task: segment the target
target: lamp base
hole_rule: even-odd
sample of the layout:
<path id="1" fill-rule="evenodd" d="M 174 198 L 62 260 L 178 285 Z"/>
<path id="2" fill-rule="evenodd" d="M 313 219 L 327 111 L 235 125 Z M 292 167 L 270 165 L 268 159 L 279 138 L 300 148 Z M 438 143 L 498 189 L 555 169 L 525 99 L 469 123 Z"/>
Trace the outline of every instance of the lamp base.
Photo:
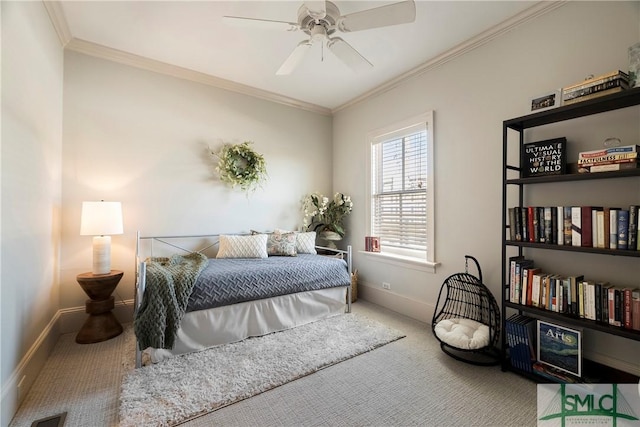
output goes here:
<path id="1" fill-rule="evenodd" d="M 111 236 L 93 236 L 93 256 L 92 273 L 95 275 L 104 275 L 109 274 L 111 270 L 110 257 Z"/>

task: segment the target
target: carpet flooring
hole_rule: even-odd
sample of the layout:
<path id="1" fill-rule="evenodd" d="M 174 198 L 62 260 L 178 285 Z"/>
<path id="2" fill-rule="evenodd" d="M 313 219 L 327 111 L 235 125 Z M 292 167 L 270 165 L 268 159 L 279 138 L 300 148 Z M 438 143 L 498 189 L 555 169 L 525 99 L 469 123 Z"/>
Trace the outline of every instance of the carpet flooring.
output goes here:
<path id="1" fill-rule="evenodd" d="M 314 322 L 291 329 L 168 359 L 159 363 L 132 370 L 125 375 L 121 393 L 119 421 L 122 427 L 151 426 L 173 426 L 199 415 L 207 413 L 274 388 L 355 356 L 402 338 L 403 334 L 380 323 L 354 313 L 349 313 Z"/>
<path id="2" fill-rule="evenodd" d="M 189 427 L 220 426 L 517 426 L 536 426 L 536 384 L 509 372 L 502 372 L 499 367 L 476 367 L 453 360 L 442 352 L 427 325 L 360 299 L 353 306 L 353 311 L 407 334 L 405 338 L 314 373 L 182 424 Z M 126 341 L 123 335 L 103 343 L 80 345 L 74 342 L 75 334 L 62 336 L 12 422 L 11 427 L 29 427 L 34 420 L 67 411 L 66 427 L 86 427 L 117 426 L 120 389 L 126 368 L 122 363 Z"/>

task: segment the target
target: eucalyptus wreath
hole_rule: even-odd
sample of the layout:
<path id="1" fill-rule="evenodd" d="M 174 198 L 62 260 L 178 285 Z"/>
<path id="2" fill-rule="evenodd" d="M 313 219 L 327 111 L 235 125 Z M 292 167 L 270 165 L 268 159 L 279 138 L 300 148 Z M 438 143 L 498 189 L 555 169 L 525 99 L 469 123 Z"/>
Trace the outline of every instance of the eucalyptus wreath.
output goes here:
<path id="1" fill-rule="evenodd" d="M 220 180 L 229 184 L 233 187 L 238 186 L 244 191 L 253 191 L 267 178 L 266 163 L 263 156 L 250 148 L 252 141 L 246 141 L 239 144 L 224 144 L 222 148 L 217 152 L 211 151 L 212 155 L 218 158 L 218 164 L 215 170 L 218 172 Z"/>

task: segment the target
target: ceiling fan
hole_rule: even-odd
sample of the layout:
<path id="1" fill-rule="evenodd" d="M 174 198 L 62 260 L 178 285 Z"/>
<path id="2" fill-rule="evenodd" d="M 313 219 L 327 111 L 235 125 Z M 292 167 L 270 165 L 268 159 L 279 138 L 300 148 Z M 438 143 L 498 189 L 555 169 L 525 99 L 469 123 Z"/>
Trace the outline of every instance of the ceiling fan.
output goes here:
<path id="1" fill-rule="evenodd" d="M 320 0 L 306 0 L 298 11 L 298 22 L 292 22 L 233 16 L 224 16 L 225 20 L 235 24 L 292 31 L 300 30 L 308 35 L 308 39 L 301 41 L 277 71 L 276 75 L 286 75 L 291 73 L 301 62 L 303 58 L 314 43 L 322 43 L 339 59 L 355 71 L 359 71 L 373 67 L 371 63 L 342 38 L 334 36 L 337 31 L 344 32 L 352 32 L 406 23 L 415 22 L 415 0 L 408 0 L 348 14 L 343 16 L 336 5 L 330 1 Z"/>

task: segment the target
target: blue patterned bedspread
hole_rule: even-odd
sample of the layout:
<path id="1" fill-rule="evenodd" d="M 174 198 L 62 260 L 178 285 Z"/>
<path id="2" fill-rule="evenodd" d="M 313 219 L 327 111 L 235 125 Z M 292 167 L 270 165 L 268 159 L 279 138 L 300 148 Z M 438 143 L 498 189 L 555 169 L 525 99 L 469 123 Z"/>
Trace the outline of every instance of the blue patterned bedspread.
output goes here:
<path id="1" fill-rule="evenodd" d="M 187 311 L 195 311 L 248 301 L 307 291 L 351 285 L 351 281 L 346 262 L 341 259 L 310 254 L 298 254 L 298 257 L 271 257 L 263 259 L 210 259 L 208 265 L 200 274 L 195 284 L 187 306 Z"/>

